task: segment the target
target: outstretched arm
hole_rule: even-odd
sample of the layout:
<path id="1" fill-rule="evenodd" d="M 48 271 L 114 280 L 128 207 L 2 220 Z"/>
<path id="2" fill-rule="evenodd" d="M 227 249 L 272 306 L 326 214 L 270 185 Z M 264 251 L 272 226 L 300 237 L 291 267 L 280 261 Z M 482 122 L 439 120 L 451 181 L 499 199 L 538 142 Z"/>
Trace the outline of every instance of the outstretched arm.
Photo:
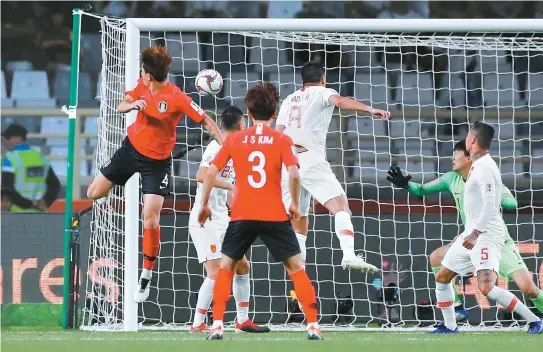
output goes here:
<path id="1" fill-rule="evenodd" d="M 411 176 L 409 175 L 404 175 L 399 167 L 395 166 L 391 166 L 387 180 L 394 184 L 395 186 L 406 189 L 411 193 L 420 196 L 424 196 L 437 193 L 444 191 L 448 191 L 450 182 L 450 174 L 448 173 L 437 179 L 433 181 L 423 184 L 418 183 L 414 182 L 410 182 Z"/>
<path id="2" fill-rule="evenodd" d="M 216 188 L 225 189 L 230 191 L 234 190 L 234 185 L 226 181 L 220 179 L 216 177 L 212 186 Z M 201 166 L 198 170 L 196 177 L 196 181 L 199 182 L 203 183 L 207 174 L 209 167 L 203 167 Z"/>
<path id="3" fill-rule="evenodd" d="M 203 127 L 207 130 L 207 132 L 211 135 L 216 139 L 218 143 L 222 145 L 224 141 L 224 138 L 217 125 L 214 121 L 209 115 L 205 114 L 205 116 L 201 123 Z"/>
<path id="4" fill-rule="evenodd" d="M 329 102 L 334 105 L 341 109 L 346 110 L 356 111 L 367 112 L 376 118 L 388 120 L 390 116 L 390 112 L 384 110 L 376 109 L 372 108 L 372 107 L 357 101 L 351 98 L 343 97 L 336 94 L 329 97 Z"/>

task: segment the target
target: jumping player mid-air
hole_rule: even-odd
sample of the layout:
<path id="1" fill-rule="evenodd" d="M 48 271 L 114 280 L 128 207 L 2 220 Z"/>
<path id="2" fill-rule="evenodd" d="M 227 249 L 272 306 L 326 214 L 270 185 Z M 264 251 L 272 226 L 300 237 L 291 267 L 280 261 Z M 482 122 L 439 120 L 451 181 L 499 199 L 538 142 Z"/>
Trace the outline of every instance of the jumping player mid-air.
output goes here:
<path id="1" fill-rule="evenodd" d="M 223 169 L 232 159 L 236 175 L 236 190 L 231 213 L 231 219 L 223 241 L 220 267 L 213 293 L 213 314 L 214 320 L 208 340 L 219 340 L 223 338 L 223 317 L 230 296 L 235 269 L 258 236 L 267 247 L 275 260 L 283 263 L 294 284 L 298 299 L 306 316 L 308 339 L 321 341 L 322 337 L 317 322 L 317 312 L 315 291 L 303 267 L 299 246 L 281 197 L 281 175 L 283 164 L 288 171 L 290 191 L 294 196 L 289 208 L 289 215 L 295 219 L 299 219 L 298 200 L 300 189 L 300 180 L 298 170 L 298 161 L 294 153 L 294 146 L 290 137 L 273 129 L 270 125 L 275 115 L 279 98 L 276 87 L 269 83 L 257 85 L 248 90 L 245 99 L 249 116 L 255 125 L 228 137 L 210 165 L 203 184 L 202 195 L 202 205 L 198 220 L 205 229 L 208 219 L 212 220 L 214 215 L 209 204 L 210 196 L 218 171 Z"/>
<path id="2" fill-rule="evenodd" d="M 367 263 L 361 256 L 356 256 L 354 250 L 354 231 L 348 201 L 345 193 L 326 159 L 326 140 L 329 127 L 335 107 L 345 110 L 367 112 L 377 118 L 387 120 L 391 114 L 387 111 L 374 109 L 353 99 L 340 96 L 334 89 L 326 88 L 325 71 L 321 64 L 310 61 L 303 65 L 301 72 L 303 87 L 286 98 L 282 103 L 277 120 L 276 129 L 283 132 L 293 139 L 300 164 L 301 189 L 300 204 L 301 220 L 293 220 L 292 223 L 301 249 L 302 257 L 305 261 L 306 253 L 306 242 L 309 222 L 308 218 L 310 203 L 312 196 L 334 216 L 335 222 L 335 232 L 343 252 L 342 267 L 348 269 L 356 269 L 366 272 L 377 272 L 377 267 Z M 289 192 L 287 174 L 284 169 L 282 184 L 283 201 L 287 210 L 293 198 Z"/>
<path id="3" fill-rule="evenodd" d="M 198 216 L 200 212 L 202 199 L 202 183 L 209 167 L 211 162 L 221 147 L 214 139 L 209 143 L 204 152 L 196 177 L 198 183 L 194 205 L 191 211 L 189 219 L 189 232 L 197 252 L 199 262 L 204 264 L 206 277 L 199 290 L 194 321 L 191 328 L 191 332 L 203 331 L 207 332 L 208 328 L 203 321 L 211 304 L 214 286 L 220 262 L 222 241 L 230 220 L 228 213 L 229 200 L 233 195 L 235 174 L 231 159 L 219 172 L 216 178 L 211 192 L 209 205 L 213 213 L 213 219 L 207 222 L 203 229 L 198 222 Z M 236 303 L 237 312 L 236 331 L 241 332 L 263 333 L 269 331 L 269 327 L 261 327 L 252 322 L 249 318 L 249 303 L 250 293 L 249 272 L 250 266 L 248 261 L 244 256 L 235 269 L 235 274 L 233 280 L 233 292 Z M 222 113 L 220 119 L 225 140 L 229 135 L 246 128 L 243 112 L 237 107 L 229 106 Z"/>
<path id="4" fill-rule="evenodd" d="M 410 175 L 403 175 L 398 167 L 391 167 L 387 179 L 398 187 L 406 189 L 411 193 L 420 196 L 424 196 L 447 191 L 451 193 L 454 199 L 464 227 L 466 223 L 464 211 L 464 191 L 468 175 L 472 165 L 472 160 L 466 146 L 465 139 L 455 144 L 452 160 L 452 170 L 446 173 L 438 179 L 425 184 L 421 184 L 409 181 Z M 499 264 L 499 275 L 508 280 L 515 282 L 522 292 L 531 299 L 537 309 L 543 313 L 543 290 L 539 289 L 532 279 L 532 275 L 522 259 L 515 243 L 505 227 L 505 240 Z M 430 265 L 435 275 L 439 272 L 443 258 L 453 244 L 448 244 L 434 250 L 430 255 Z M 506 186 L 502 186 L 501 207 L 509 210 L 517 208 L 517 201 Z M 457 286 L 453 285 L 457 321 L 467 319 L 467 311 L 463 309 L 461 300 L 456 291 Z"/>
<path id="5" fill-rule="evenodd" d="M 436 291 L 437 305 L 441 308 L 444 321 L 432 333 L 443 334 L 458 333 L 454 307 L 454 290 L 451 282 L 457 274 L 465 275 L 475 266 L 479 291 L 485 296 L 496 301 L 504 307 L 518 314 L 529 323 L 528 334 L 538 334 L 543 332 L 543 322 L 523 303 L 511 292 L 496 285 L 500 263 L 500 259 L 505 240 L 507 229 L 501 213 L 502 183 L 501 175 L 496 163 L 489 154 L 490 145 L 494 135 L 494 130 L 490 125 L 477 121 L 473 125 L 466 138 L 466 149 L 470 154 L 472 165 L 466 179 L 463 203 L 466 223 L 464 232 L 458 236 L 443 258 L 442 265 L 436 276 Z"/>
<path id="6" fill-rule="evenodd" d="M 153 268 L 159 251 L 160 241 L 159 218 L 165 196 L 170 194 L 171 164 L 171 154 L 176 141 L 176 128 L 182 115 L 187 115 L 191 119 L 200 123 L 221 143 L 223 138 L 216 124 L 196 103 L 179 88 L 167 80 L 172 59 L 165 47 L 157 46 L 145 49 L 141 55 L 141 77 L 133 90 L 126 92 L 123 101 L 118 104 L 119 113 L 127 113 L 133 110 L 138 110 L 136 121 L 127 128 L 127 136 L 109 161 L 101 168 L 100 172 L 88 187 L 87 196 L 101 204 L 105 203 L 109 192 L 114 185 L 123 185 L 136 173 L 140 174 L 144 202 L 143 213 L 143 268 L 139 282 L 139 286 L 134 294 L 134 300 L 139 303 L 148 299 Z"/>

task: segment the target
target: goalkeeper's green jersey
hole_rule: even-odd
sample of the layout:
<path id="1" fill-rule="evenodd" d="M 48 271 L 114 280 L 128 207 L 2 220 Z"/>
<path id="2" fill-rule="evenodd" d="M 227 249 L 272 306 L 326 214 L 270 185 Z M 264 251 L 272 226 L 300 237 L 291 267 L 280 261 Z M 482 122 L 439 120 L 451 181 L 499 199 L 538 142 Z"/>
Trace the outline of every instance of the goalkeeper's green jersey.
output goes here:
<path id="1" fill-rule="evenodd" d="M 463 204 L 464 200 L 464 190 L 466 182 L 458 172 L 454 171 L 449 171 L 439 178 L 428 183 L 422 184 L 413 182 L 409 182 L 408 187 L 409 192 L 418 196 L 424 196 L 445 191 L 449 191 L 453 196 L 463 224 L 465 227 L 465 217 Z M 503 209 L 517 209 L 518 204 L 515 198 L 507 187 L 503 186 L 501 205 Z M 505 235 L 505 241 L 512 239 L 507 231 Z"/>

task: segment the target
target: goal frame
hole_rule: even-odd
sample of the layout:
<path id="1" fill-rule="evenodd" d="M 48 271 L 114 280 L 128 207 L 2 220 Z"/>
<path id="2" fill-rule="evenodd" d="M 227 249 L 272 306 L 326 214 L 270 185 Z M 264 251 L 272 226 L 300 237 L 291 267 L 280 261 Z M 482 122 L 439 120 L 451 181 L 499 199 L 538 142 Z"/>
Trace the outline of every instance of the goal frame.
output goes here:
<path id="1" fill-rule="evenodd" d="M 215 18 L 211 21 L 204 18 L 163 18 L 159 20 L 155 18 L 126 18 L 125 89 L 130 91 L 139 77 L 140 65 L 140 31 L 293 31 L 316 32 L 315 24 L 318 20 L 318 32 L 338 32 L 411 33 L 430 32 L 434 33 L 471 32 L 497 33 L 502 32 L 543 32 L 543 20 L 505 19 L 265 19 L 245 18 L 241 19 Z M 135 174 L 125 185 L 125 204 L 124 211 L 125 231 L 123 301 L 123 331 L 138 331 L 138 307 L 130 293 L 136 290 L 138 279 L 139 202 L 139 174 Z M 71 85 L 77 92 L 78 78 L 74 72 L 79 72 L 79 49 L 72 59 L 72 80 Z M 88 14 L 78 9 L 74 9 L 74 32 L 80 28 L 81 15 L 85 14 L 95 17 L 101 17 L 93 14 Z M 74 144 L 70 143 L 68 170 L 68 181 L 73 177 L 73 152 Z M 72 192 L 67 194 L 66 218 L 71 218 Z M 126 115 L 126 127 L 135 121 L 137 112 L 133 111 Z M 77 106 L 77 97 L 75 94 L 75 102 L 70 101 L 70 111 L 74 113 Z M 70 128 L 70 141 L 75 137 Z M 69 281 L 65 275 L 65 285 Z"/>

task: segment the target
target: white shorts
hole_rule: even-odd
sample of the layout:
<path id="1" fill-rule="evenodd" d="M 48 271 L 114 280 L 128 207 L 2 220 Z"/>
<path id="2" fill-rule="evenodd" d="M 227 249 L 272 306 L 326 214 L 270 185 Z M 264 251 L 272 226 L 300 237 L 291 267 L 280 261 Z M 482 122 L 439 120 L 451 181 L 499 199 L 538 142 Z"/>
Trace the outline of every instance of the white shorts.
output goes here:
<path id="1" fill-rule="evenodd" d="M 311 195 L 318 202 L 323 205 L 328 201 L 339 196 L 345 196 L 346 194 L 331 168 L 329 163 L 324 156 L 317 152 L 313 151 L 308 151 L 297 154 L 300 165 L 301 190 L 300 197 L 300 211 L 302 216 L 308 216 L 311 203 Z M 282 197 L 287 213 L 291 203 L 291 197 L 289 187 L 289 178 L 287 169 L 283 168 L 282 179 Z"/>
<path id="2" fill-rule="evenodd" d="M 479 237 L 474 247 L 470 250 L 466 249 L 463 245 L 464 238 L 473 231 L 464 231 L 456 240 L 446 254 L 441 265 L 452 271 L 461 275 L 468 274 L 473 266 L 476 273 L 481 270 L 491 270 L 499 273 L 500 258 L 504 243 L 503 235 L 498 235 L 486 234 Z"/>
<path id="3" fill-rule="evenodd" d="M 220 221 L 222 222 L 210 221 L 206 222 L 202 229 L 199 224 L 189 221 L 189 233 L 196 250 L 199 263 L 203 263 L 209 260 L 220 259 L 221 255 L 222 244 L 228 225 L 228 221 Z"/>

